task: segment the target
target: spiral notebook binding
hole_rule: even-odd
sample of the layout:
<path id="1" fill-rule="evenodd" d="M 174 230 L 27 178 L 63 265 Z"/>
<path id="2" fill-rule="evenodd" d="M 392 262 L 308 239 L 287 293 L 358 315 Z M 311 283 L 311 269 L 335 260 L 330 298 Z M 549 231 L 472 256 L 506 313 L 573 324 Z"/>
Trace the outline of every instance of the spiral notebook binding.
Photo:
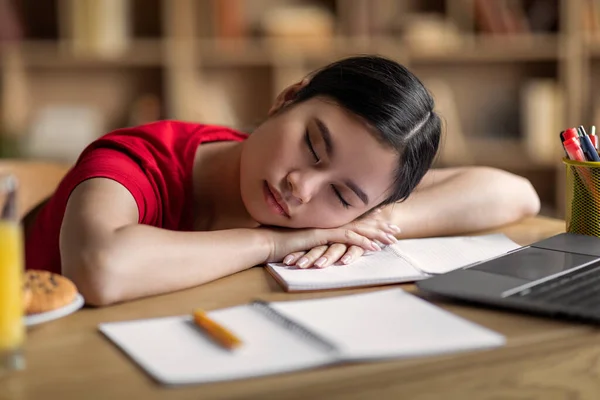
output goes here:
<path id="1" fill-rule="evenodd" d="M 256 300 L 251 303 L 251 305 L 268 317 L 289 330 L 294 332 L 299 335 L 310 340 L 327 351 L 330 352 L 334 352 L 338 351 L 337 346 L 328 340 L 318 335 L 306 328 L 283 315 L 278 312 L 271 307 L 270 307 L 269 303 L 261 300 Z"/>

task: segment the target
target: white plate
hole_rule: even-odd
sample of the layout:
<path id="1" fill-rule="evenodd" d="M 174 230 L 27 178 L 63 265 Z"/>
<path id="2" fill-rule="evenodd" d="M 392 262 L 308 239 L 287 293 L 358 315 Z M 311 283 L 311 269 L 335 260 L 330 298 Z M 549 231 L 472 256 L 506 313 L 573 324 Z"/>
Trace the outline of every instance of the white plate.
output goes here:
<path id="1" fill-rule="evenodd" d="M 47 312 L 29 315 L 24 317 L 26 327 L 27 326 L 31 326 L 43 323 L 63 317 L 73 313 L 81 308 L 84 304 L 84 298 L 78 293 L 74 301 L 69 304 L 58 309 Z"/>

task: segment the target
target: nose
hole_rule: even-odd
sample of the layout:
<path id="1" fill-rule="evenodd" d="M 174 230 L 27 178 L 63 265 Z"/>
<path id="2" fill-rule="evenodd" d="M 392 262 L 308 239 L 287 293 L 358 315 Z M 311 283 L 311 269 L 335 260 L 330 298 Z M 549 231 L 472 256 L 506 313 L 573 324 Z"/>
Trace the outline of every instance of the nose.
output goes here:
<path id="1" fill-rule="evenodd" d="M 290 172 L 287 176 L 287 182 L 289 186 L 289 189 L 293 197 L 301 203 L 306 203 L 310 201 L 318 191 L 321 184 L 321 180 L 317 171 L 301 171 L 298 170 Z"/>

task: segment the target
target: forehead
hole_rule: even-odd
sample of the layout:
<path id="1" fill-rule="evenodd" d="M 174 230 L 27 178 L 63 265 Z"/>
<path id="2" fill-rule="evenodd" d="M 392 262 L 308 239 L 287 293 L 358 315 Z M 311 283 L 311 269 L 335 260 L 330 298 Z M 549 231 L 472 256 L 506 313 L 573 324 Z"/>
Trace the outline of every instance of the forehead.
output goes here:
<path id="1" fill-rule="evenodd" d="M 319 99 L 314 99 L 313 103 L 309 104 L 310 112 L 308 113 L 309 125 L 312 129 L 319 130 L 316 123 L 317 119 L 323 123 L 329 131 L 334 149 L 330 165 L 331 171 L 339 179 L 347 180 L 351 179 L 367 193 L 372 203 L 378 203 L 386 198 L 392 185 L 398 165 L 399 156 L 396 150 L 385 146 L 377 137 L 377 133 L 363 119 L 331 101 Z"/>

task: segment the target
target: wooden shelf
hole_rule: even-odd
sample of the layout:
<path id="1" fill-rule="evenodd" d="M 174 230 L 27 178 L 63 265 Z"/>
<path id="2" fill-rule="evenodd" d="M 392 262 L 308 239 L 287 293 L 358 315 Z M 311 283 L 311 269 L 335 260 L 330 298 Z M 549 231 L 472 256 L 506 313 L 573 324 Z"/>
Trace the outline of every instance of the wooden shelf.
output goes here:
<path id="1" fill-rule="evenodd" d="M 342 56 L 367 52 L 373 52 L 392 57 L 407 57 L 413 62 L 485 62 L 556 61 L 559 56 L 559 38 L 554 36 L 519 37 L 504 38 L 464 36 L 461 40 L 461 45 L 431 48 L 414 46 L 396 37 L 379 37 L 366 42 L 359 39 L 335 38 L 326 42 L 311 39 L 301 40 L 287 40 L 270 38 L 234 40 L 210 39 L 198 40 L 197 45 L 199 64 L 215 66 L 229 66 L 268 65 L 332 59 Z M 21 43 L 22 52 L 27 66 L 52 68 L 71 67 L 96 67 L 113 66 L 117 67 L 160 66 L 164 64 L 164 48 L 170 44 L 158 40 L 134 40 L 129 49 L 121 55 L 109 57 L 93 56 L 78 56 L 69 51 L 69 43 L 50 41 L 26 41 Z M 600 41 L 589 46 L 600 56 Z"/>
<path id="2" fill-rule="evenodd" d="M 136 40 L 131 43 L 130 48 L 122 54 L 115 56 L 106 57 L 90 55 L 83 55 L 79 56 L 70 51 L 70 47 L 68 43 L 64 42 L 57 43 L 56 41 L 24 41 L 20 45 L 24 61 L 26 67 L 43 68 L 75 68 L 98 67 L 157 67 L 163 65 L 163 42 L 160 40 Z"/>
<path id="3" fill-rule="evenodd" d="M 379 54 L 392 53 L 396 56 L 402 53 L 403 46 L 400 41 L 396 39 L 396 43 L 392 44 L 392 38 L 382 38 L 376 41 L 376 46 L 360 40 L 341 37 L 326 40 L 316 39 L 292 39 L 294 40 L 271 38 L 241 39 L 237 40 L 229 39 L 205 39 L 197 41 L 198 57 L 198 63 L 211 66 L 262 65 L 293 65 L 298 63 L 332 60 L 347 55 L 370 52 L 374 52 L 375 47 Z"/>
<path id="4" fill-rule="evenodd" d="M 411 45 L 400 37 L 380 36 L 366 40 L 338 37 L 325 42 L 311 39 L 301 40 L 289 40 L 269 38 L 237 40 L 204 39 L 198 42 L 199 55 L 202 64 L 231 66 L 238 65 L 270 65 L 276 62 L 287 62 L 292 63 L 305 60 L 313 60 L 332 59 L 342 56 L 367 52 L 374 52 L 396 58 L 406 58 L 413 62 L 499 62 L 558 61 L 560 52 L 560 39 L 558 35 L 536 35 L 505 37 L 481 37 L 470 35 L 465 35 L 460 38 L 460 45 L 433 47 Z"/>
<path id="5" fill-rule="evenodd" d="M 561 39 L 558 35 L 498 36 L 465 36 L 460 37 L 457 45 L 429 49 L 425 46 L 413 46 L 409 43 L 405 43 L 411 61 L 418 62 L 502 62 L 555 61 L 559 59 Z"/>
<path id="6" fill-rule="evenodd" d="M 273 52 L 264 42 L 257 40 L 218 40 L 207 39 L 203 40 L 199 40 L 197 44 L 197 63 L 209 66 L 237 66 L 270 65 L 273 60 Z"/>

